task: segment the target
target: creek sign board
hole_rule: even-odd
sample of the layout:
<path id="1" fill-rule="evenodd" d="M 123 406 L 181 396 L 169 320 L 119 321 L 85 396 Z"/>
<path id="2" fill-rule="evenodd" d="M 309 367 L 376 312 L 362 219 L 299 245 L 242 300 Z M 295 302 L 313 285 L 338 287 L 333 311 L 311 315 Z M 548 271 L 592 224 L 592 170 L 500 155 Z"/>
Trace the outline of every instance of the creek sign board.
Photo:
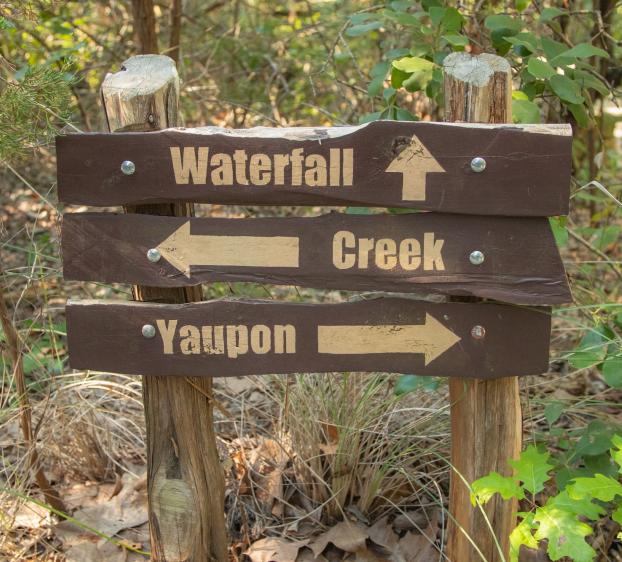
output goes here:
<path id="1" fill-rule="evenodd" d="M 244 281 L 350 290 L 375 290 L 473 296 L 529 305 L 564 303 L 571 299 L 563 267 L 547 218 L 514 218 L 423 213 L 363 216 L 334 213 L 314 218 L 260 218 L 250 219 L 184 218 L 137 215 L 68 213 L 64 216 L 62 244 L 65 277 L 72 280 L 127 283 L 167 287 L 192 285 L 217 281 Z M 473 261 L 473 252 L 480 252 L 483 262 Z"/>
<path id="2" fill-rule="evenodd" d="M 105 301 L 70 301 L 67 306 L 68 333 L 72 367 L 133 374 L 204 376 L 227 376 L 278 373 L 346 371 L 413 373 L 424 375 L 489 378 L 545 372 L 548 365 L 548 346 L 550 331 L 550 309 L 533 310 L 497 304 L 465 303 L 435 304 L 400 298 L 379 298 L 339 304 L 311 304 L 256 301 L 219 301 L 174 305 Z"/>
<path id="3" fill-rule="evenodd" d="M 571 301 L 564 270 L 547 217 L 567 213 L 572 133 L 567 125 L 500 125 L 376 122 L 359 127 L 229 130 L 214 128 L 165 130 L 160 132 L 71 135 L 57 139 L 59 199 L 62 203 L 101 206 L 194 202 L 246 205 L 346 205 L 411 208 L 433 212 L 358 215 L 335 213 L 317 217 L 232 219 L 172 217 L 143 214 L 65 213 L 62 228 L 64 278 L 85 281 L 130 283 L 144 287 L 182 287 L 218 281 L 248 281 L 331 289 L 358 290 L 493 299 L 502 303 L 417 301 L 410 298 L 380 298 L 335 304 L 314 304 L 225 300 L 184 305 L 94 301 L 69 302 L 67 309 L 70 362 L 73 367 L 146 375 L 226 376 L 294 372 L 379 371 L 440 376 L 490 378 L 541 373 L 547 369 L 551 305 Z"/>
<path id="4" fill-rule="evenodd" d="M 571 128 L 567 125 L 490 125 L 379 121 L 356 127 L 336 127 L 230 130 L 213 127 L 194 129 L 171 129 L 148 133 L 74 134 L 57 139 L 59 199 L 67 203 L 99 206 L 132 205 L 173 201 L 257 205 L 349 205 L 373 207 L 402 207 L 465 214 L 512 216 L 549 216 L 567 214 L 571 167 Z"/>

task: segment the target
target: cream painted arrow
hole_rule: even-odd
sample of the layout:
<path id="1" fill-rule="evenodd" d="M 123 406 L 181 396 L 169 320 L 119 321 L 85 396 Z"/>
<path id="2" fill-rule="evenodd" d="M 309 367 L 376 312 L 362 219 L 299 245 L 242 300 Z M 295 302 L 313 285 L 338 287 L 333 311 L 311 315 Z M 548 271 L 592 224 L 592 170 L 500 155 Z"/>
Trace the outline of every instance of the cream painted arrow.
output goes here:
<path id="1" fill-rule="evenodd" d="M 190 221 L 187 221 L 160 244 L 157 247 L 162 257 L 188 277 L 191 277 L 190 266 L 231 266 L 254 267 L 299 267 L 299 238 L 282 236 L 192 235 L 190 229 Z"/>
<path id="2" fill-rule="evenodd" d="M 424 353 L 426 366 L 462 339 L 429 314 L 426 313 L 425 323 L 421 325 L 318 325 L 318 352 L 332 355 L 395 353 Z"/>
<path id="3" fill-rule="evenodd" d="M 394 172 L 403 174 L 403 184 L 402 199 L 405 201 L 425 201 L 426 197 L 426 177 L 428 173 L 444 173 L 445 170 L 438 162 L 416 135 L 413 135 L 410 145 L 403 150 L 390 164 L 385 172 Z"/>

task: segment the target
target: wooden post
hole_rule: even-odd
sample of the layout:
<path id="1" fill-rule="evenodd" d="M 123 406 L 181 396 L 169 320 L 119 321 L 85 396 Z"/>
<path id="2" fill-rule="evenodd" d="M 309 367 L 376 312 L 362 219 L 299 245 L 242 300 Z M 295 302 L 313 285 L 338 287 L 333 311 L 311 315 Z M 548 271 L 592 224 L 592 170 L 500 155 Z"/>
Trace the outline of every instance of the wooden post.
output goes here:
<path id="1" fill-rule="evenodd" d="M 518 457 L 521 449 L 522 425 L 518 380 L 515 376 L 493 380 L 450 379 L 451 421 L 452 444 L 451 449 L 451 460 L 453 467 L 450 489 L 449 508 L 451 516 L 448 535 L 447 556 L 453 562 L 469 562 L 476 561 L 497 562 L 509 559 L 509 536 L 516 523 L 516 501 L 504 501 L 497 495 L 485 507 L 486 519 L 478 508 L 471 505 L 468 484 L 492 471 L 507 475 L 511 473 L 507 460 Z M 455 53 L 448 56 L 444 61 L 445 120 L 488 123 L 511 123 L 511 67 L 504 58 L 488 54 L 473 56 L 466 53 Z"/>
<path id="2" fill-rule="evenodd" d="M 187 378 L 171 376 L 143 376 L 143 393 L 147 432 L 149 513 L 152 559 L 161 562 L 224 562 L 227 558 L 227 543 L 224 514 L 224 477 L 216 446 L 211 397 L 211 377 Z M 147 55 L 133 57 L 124 62 L 121 71 L 106 76 L 101 91 L 108 127 L 111 132 L 128 131 L 148 131 L 177 126 L 181 122 L 178 111 L 179 91 L 179 78 L 173 61 L 166 56 Z M 133 290 L 135 300 L 174 303 L 201 301 L 201 286 L 179 289 L 170 289 L 136 286 Z M 175 216 L 192 216 L 193 206 L 185 203 L 144 205 L 125 209 L 129 213 Z"/>

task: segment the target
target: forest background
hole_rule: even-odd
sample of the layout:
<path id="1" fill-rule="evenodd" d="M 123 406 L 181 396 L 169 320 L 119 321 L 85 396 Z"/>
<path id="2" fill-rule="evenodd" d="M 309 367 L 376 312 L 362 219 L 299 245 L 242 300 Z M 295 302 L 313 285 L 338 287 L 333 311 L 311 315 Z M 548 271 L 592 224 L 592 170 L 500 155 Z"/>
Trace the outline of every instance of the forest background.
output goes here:
<path id="1" fill-rule="evenodd" d="M 621 266 L 622 110 L 620 106 L 622 3 L 611 0 L 421 2 L 218 0 L 51 1 L 0 2 L 0 309 L 1 329 L 0 450 L 0 558 L 8 560 L 144 560 L 149 549 L 144 492 L 145 451 L 140 379 L 107 373 L 79 372 L 68 369 L 64 304 L 67 298 L 130 298 L 129 287 L 63 282 L 59 246 L 60 213 L 86 209 L 62 209 L 56 201 L 54 135 L 66 132 L 106 130 L 98 91 L 105 74 L 117 71 L 128 56 L 162 52 L 175 60 L 182 80 L 181 109 L 186 124 L 231 127 L 357 124 L 376 119 L 442 120 L 442 60 L 453 51 L 497 53 L 509 59 L 514 73 L 513 115 L 516 122 L 571 123 L 574 131 L 571 215 L 550 220 L 570 278 L 574 303 L 555 308 L 550 372 L 521 380 L 526 449 L 512 478 L 489 477 L 474 487 L 475 498 L 483 502 L 494 492 L 521 497 L 521 525 L 512 539 L 515 558 L 523 543 L 524 559 L 622 560 L 619 474 L 622 372 L 622 270 Z M 217 432 L 227 480 L 227 521 L 232 559 L 273 560 L 442 560 L 447 520 L 449 408 L 445 381 L 426 377 L 352 374 L 300 375 L 218 380 L 215 387 Z M 327 302 L 351 299 L 353 294 L 271 286 L 215 283 L 204 288 L 205 299 L 232 295 Z M 326 208 L 196 206 L 198 215 L 232 217 L 318 215 Z M 520 477 L 526 469 L 539 476 L 530 484 Z M 344 531 L 343 520 L 354 522 L 359 534 Z M 368 214 L 375 210 L 349 207 L 345 212 Z"/>

